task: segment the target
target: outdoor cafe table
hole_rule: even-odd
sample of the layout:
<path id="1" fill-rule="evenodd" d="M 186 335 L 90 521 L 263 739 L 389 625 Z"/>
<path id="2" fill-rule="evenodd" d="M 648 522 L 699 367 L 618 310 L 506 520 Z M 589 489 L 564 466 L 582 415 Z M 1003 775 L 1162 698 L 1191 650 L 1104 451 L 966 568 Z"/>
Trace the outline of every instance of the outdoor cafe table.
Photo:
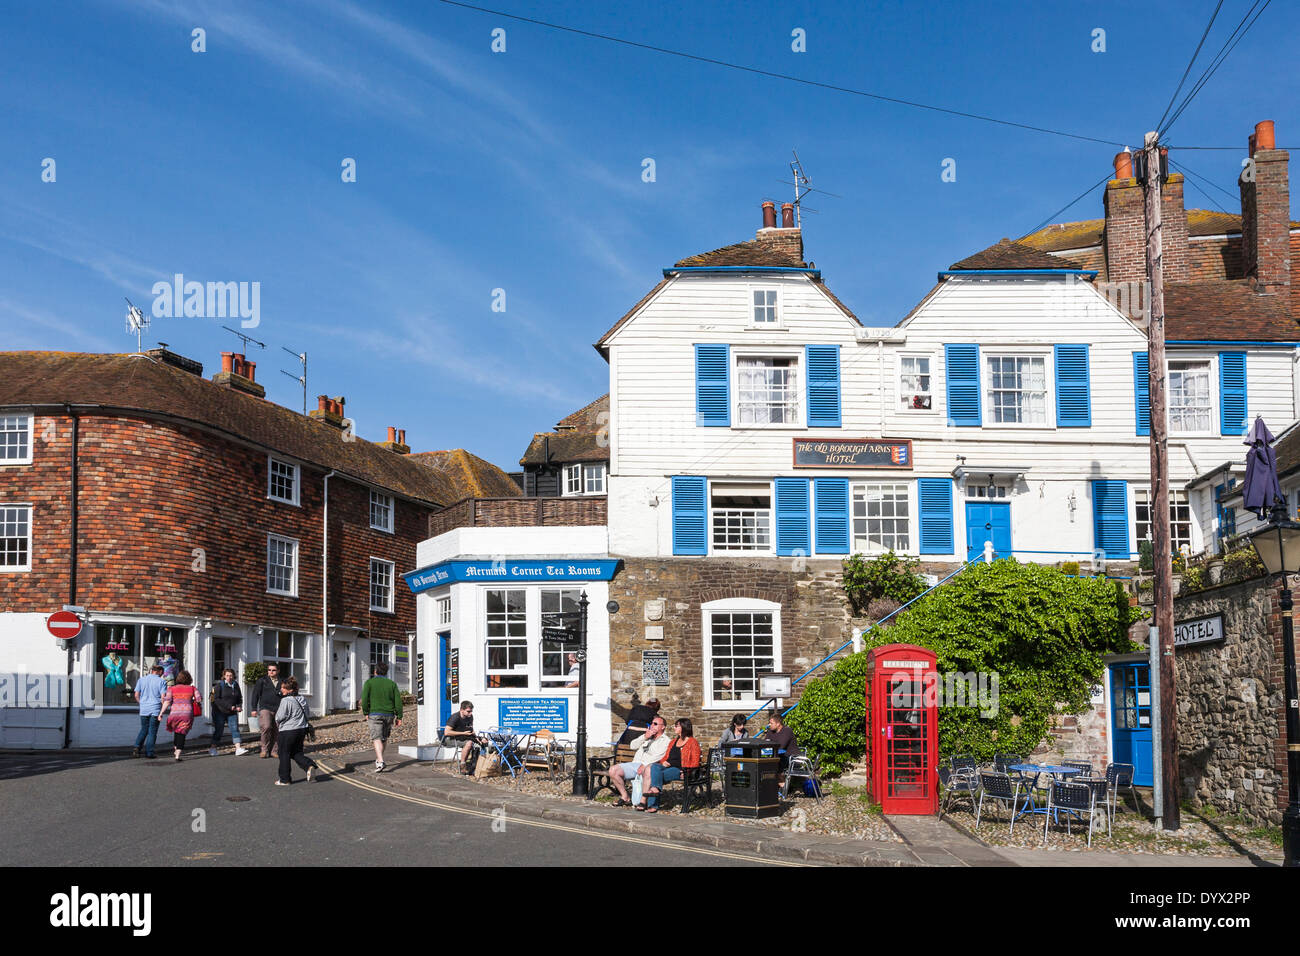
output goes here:
<path id="1" fill-rule="evenodd" d="M 1027 793 L 1025 803 L 1021 810 L 1016 815 L 1017 819 L 1026 813 L 1034 814 L 1038 813 L 1047 814 L 1047 807 L 1039 808 L 1034 805 L 1033 793 L 1038 776 L 1042 774 L 1049 774 L 1056 778 L 1063 778 L 1067 779 L 1082 772 L 1081 768 L 1052 765 L 1026 764 L 1011 765 L 1009 769 L 1025 774 L 1034 774 L 1034 784 L 1031 784 Z"/>

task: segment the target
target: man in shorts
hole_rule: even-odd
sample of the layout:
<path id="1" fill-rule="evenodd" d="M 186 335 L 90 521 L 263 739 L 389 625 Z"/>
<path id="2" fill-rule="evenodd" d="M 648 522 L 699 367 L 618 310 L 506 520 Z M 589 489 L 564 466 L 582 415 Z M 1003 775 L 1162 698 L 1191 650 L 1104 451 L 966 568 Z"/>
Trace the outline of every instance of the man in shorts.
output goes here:
<path id="1" fill-rule="evenodd" d="M 400 726 L 402 714 L 402 696 L 397 684 L 386 676 L 389 668 L 386 661 L 376 664 L 375 675 L 368 679 L 363 687 L 361 705 L 363 715 L 367 718 L 370 735 L 376 756 L 375 770 L 378 774 L 385 769 L 384 754 L 386 743 L 394 726 Z"/>
<path id="2" fill-rule="evenodd" d="M 626 781 L 634 778 L 643 765 L 656 763 L 663 759 L 673 741 L 665 733 L 665 719 L 656 715 L 651 721 L 645 734 L 634 739 L 629 743 L 636 751 L 632 761 L 615 765 L 610 772 L 610 780 L 619 794 L 617 806 L 631 806 L 626 787 Z"/>

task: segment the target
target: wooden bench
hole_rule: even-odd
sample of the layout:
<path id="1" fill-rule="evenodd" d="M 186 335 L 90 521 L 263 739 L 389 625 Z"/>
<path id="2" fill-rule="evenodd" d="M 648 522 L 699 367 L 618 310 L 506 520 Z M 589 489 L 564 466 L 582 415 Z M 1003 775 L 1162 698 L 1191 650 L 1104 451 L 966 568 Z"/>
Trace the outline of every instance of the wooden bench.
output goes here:
<path id="1" fill-rule="evenodd" d="M 710 769 L 711 748 L 698 768 L 683 768 L 682 777 L 676 781 L 666 781 L 661 788 L 659 796 L 661 803 L 669 787 L 679 783 L 682 792 L 682 813 L 690 813 L 692 795 L 701 790 L 706 791 L 706 808 L 712 804 L 712 773 Z M 617 796 L 617 790 L 614 786 L 610 774 L 614 766 L 632 761 L 635 756 L 635 749 L 625 744 L 619 744 L 612 755 L 589 758 L 589 773 L 588 798 L 593 799 L 603 790 L 608 789 Z M 631 792 L 631 781 L 626 781 L 625 785 Z"/>

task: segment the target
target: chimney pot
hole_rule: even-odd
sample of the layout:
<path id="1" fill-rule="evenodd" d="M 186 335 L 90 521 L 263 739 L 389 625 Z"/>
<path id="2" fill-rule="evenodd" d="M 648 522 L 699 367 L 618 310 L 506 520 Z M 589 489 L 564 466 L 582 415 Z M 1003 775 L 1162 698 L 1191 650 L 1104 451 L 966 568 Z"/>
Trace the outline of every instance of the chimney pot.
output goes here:
<path id="1" fill-rule="evenodd" d="M 795 228 L 794 215 L 794 207 L 792 203 L 783 203 L 781 207 L 782 217 L 782 228 Z"/>
<path id="2" fill-rule="evenodd" d="M 396 435 L 396 428 L 393 426 L 388 426 L 387 431 L 387 441 L 394 444 L 397 440 Z"/>
<path id="3" fill-rule="evenodd" d="M 1270 120 L 1258 122 L 1255 127 L 1254 140 L 1255 147 L 1252 151 L 1252 155 L 1255 150 L 1275 150 L 1275 132 L 1274 121 Z"/>
<path id="4" fill-rule="evenodd" d="M 405 431 L 406 430 L 402 429 L 398 431 L 398 438 L 397 440 L 399 444 L 404 445 L 406 444 L 405 439 Z"/>
<path id="5" fill-rule="evenodd" d="M 221 352 L 222 364 L 222 371 L 225 373 L 231 373 L 233 370 L 233 352 Z"/>
<path id="6" fill-rule="evenodd" d="M 1132 155 L 1127 149 L 1116 154 L 1113 160 L 1116 179 L 1127 179 L 1133 177 L 1132 159 Z"/>
<path id="7" fill-rule="evenodd" d="M 244 362 L 245 370 L 245 376 L 251 381 L 255 381 L 255 374 L 256 362 L 246 361 Z"/>
<path id="8" fill-rule="evenodd" d="M 762 209 L 762 228 L 767 229 L 776 228 L 776 222 L 775 203 L 772 201 L 763 201 L 761 205 Z"/>
<path id="9" fill-rule="evenodd" d="M 328 400 L 328 396 L 323 394 L 318 396 L 318 410 L 322 412 L 329 412 Z"/>

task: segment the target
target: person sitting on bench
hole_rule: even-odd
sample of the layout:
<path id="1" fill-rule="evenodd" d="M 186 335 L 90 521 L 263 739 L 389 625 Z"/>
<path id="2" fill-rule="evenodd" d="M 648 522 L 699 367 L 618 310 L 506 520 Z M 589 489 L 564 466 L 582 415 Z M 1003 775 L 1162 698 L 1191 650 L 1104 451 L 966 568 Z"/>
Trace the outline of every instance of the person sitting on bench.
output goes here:
<path id="1" fill-rule="evenodd" d="M 636 750 L 632 761 L 617 764 L 611 768 L 609 776 L 612 784 L 619 794 L 616 806 L 631 806 L 625 783 L 640 771 L 641 767 L 659 762 L 666 754 L 672 742 L 665 734 L 665 722 L 662 717 L 653 716 L 646 732 L 629 743 Z"/>
<path id="2" fill-rule="evenodd" d="M 657 798 L 664 783 L 681 779 L 686 770 L 699 768 L 701 760 L 701 750 L 698 742 L 693 736 L 693 724 L 689 718 L 679 718 L 675 724 L 676 736 L 662 760 L 642 767 L 640 771 L 643 779 L 642 792 L 647 796 L 636 809 L 652 813 L 657 812 Z"/>

